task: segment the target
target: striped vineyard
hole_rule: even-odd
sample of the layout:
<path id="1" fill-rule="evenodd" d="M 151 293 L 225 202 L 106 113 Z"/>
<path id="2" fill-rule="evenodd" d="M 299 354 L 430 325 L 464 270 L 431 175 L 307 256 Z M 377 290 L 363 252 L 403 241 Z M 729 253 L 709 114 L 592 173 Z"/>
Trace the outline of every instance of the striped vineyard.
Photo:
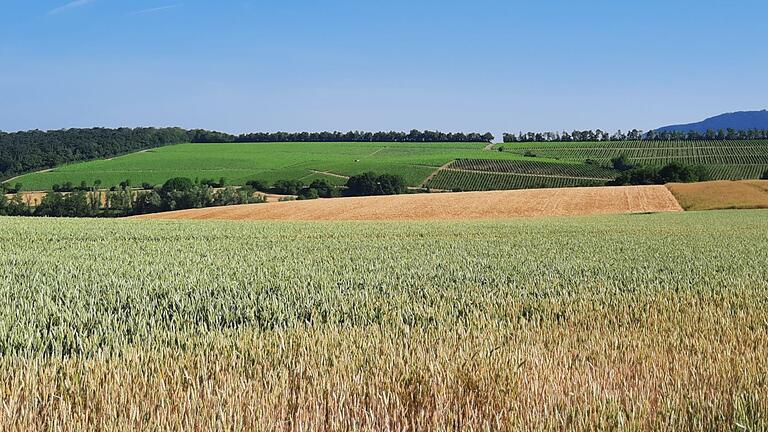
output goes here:
<path id="1" fill-rule="evenodd" d="M 712 178 L 718 180 L 759 178 L 768 168 L 768 140 L 755 140 L 751 141 L 656 141 L 569 143 L 528 143 L 518 146 L 514 146 L 506 150 L 517 154 L 581 162 L 590 159 L 605 164 L 612 158 L 624 155 L 633 163 L 650 166 L 660 166 L 675 162 L 691 165 L 704 165 L 708 170 Z"/>

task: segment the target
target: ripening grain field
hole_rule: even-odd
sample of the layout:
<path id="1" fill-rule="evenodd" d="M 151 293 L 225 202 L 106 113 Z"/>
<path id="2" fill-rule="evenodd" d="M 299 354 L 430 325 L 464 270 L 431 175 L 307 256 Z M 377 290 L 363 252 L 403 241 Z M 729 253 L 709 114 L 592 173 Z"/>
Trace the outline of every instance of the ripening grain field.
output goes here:
<path id="1" fill-rule="evenodd" d="M 0 393 L 0 430 L 497 430 L 502 429 L 761 430 L 768 426 L 768 212 L 752 211 L 530 219 L 484 222 L 228 222 L 0 219 Z"/>

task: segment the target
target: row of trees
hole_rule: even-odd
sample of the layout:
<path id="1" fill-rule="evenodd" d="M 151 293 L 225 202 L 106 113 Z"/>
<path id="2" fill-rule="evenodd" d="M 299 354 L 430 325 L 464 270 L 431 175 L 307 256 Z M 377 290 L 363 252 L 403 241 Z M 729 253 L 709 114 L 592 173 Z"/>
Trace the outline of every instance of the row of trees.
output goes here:
<path id="1" fill-rule="evenodd" d="M 503 137 L 504 143 L 525 142 L 582 142 L 605 141 L 628 141 L 651 140 L 671 141 L 682 140 L 745 140 L 768 139 L 768 130 L 737 130 L 733 129 L 709 130 L 703 133 L 695 131 L 684 132 L 678 131 L 653 131 L 645 132 L 635 129 L 626 133 L 620 130 L 614 133 L 605 132 L 599 129 L 598 130 L 551 132 L 533 132 L 505 133 Z"/>
<path id="2" fill-rule="evenodd" d="M 446 133 L 435 131 L 387 132 L 369 132 L 353 131 L 349 132 L 253 133 L 237 135 L 199 129 L 189 130 L 178 128 L 121 128 L 117 129 L 94 128 L 58 130 L 45 132 L 37 130 L 11 133 L 0 132 L 0 180 L 29 172 L 50 168 L 67 163 L 112 157 L 137 151 L 188 142 L 200 143 L 271 142 L 439 142 L 443 141 L 464 142 L 490 142 L 495 138 L 489 133 Z"/>
<path id="3" fill-rule="evenodd" d="M 0 195 L 0 215 L 17 216 L 80 217 L 116 217 L 185 209 L 255 203 L 265 202 L 251 187 L 240 188 L 228 187 L 216 189 L 208 185 L 185 178 L 175 178 L 168 181 L 161 187 L 148 190 L 135 190 L 126 185 L 118 189 L 109 191 L 95 190 L 87 192 L 78 188 L 75 192 L 51 192 L 46 194 L 38 204 L 25 202 L 22 194 L 17 194 L 9 201 L 5 195 Z"/>
<path id="4" fill-rule="evenodd" d="M 377 175 L 371 172 L 349 177 L 345 187 L 336 187 L 325 180 L 318 179 L 307 185 L 297 180 L 280 180 L 269 186 L 264 182 L 256 180 L 249 181 L 245 187 L 225 187 L 225 179 L 220 179 L 217 183 L 211 180 L 195 181 L 182 177 L 170 179 L 160 187 L 144 187 L 140 189 L 132 189 L 129 180 L 122 182 L 120 187 L 109 190 L 87 187 L 84 182 L 79 188 L 68 184 L 57 186 L 57 191 L 46 194 L 39 203 L 26 203 L 21 193 L 17 193 L 10 201 L 5 194 L 0 194 L 0 216 L 88 217 L 117 217 L 186 209 L 256 203 L 266 201 L 259 192 L 289 195 L 304 199 L 330 198 L 342 196 L 386 195 L 407 193 L 407 184 L 402 176 L 387 174 Z"/>
<path id="5" fill-rule="evenodd" d="M 296 195 L 300 199 L 331 198 L 341 196 L 393 195 L 407 193 L 408 189 L 405 179 L 401 175 L 385 174 L 380 175 L 371 172 L 353 176 L 348 179 L 344 187 L 338 188 L 324 180 L 318 179 L 307 185 L 298 180 L 281 180 L 276 182 L 270 187 L 258 180 L 250 180 L 247 185 L 256 190 L 271 193 L 287 195 Z"/>
<path id="6" fill-rule="evenodd" d="M 673 162 L 661 167 L 655 166 L 643 166 L 630 163 L 628 159 L 624 154 L 611 160 L 613 168 L 620 172 L 615 180 L 608 182 L 608 185 L 648 185 L 674 183 L 687 183 L 705 181 L 711 180 L 711 176 L 705 167 L 698 165 L 694 166 Z"/>
<path id="7" fill-rule="evenodd" d="M 264 133 L 251 133 L 239 135 L 231 135 L 219 132 L 214 132 L 203 130 L 190 131 L 191 136 L 190 141 L 202 143 L 237 142 L 493 142 L 494 136 L 490 133 L 447 133 L 436 131 L 428 131 L 412 130 L 408 132 L 367 132 L 361 131 L 337 132 L 306 132 L 292 133 L 286 132 Z"/>

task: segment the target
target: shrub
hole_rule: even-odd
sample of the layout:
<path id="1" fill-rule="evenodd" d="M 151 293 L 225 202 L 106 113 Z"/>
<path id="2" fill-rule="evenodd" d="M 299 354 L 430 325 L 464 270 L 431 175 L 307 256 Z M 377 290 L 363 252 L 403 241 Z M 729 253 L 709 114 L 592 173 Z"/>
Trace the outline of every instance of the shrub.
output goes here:
<path id="1" fill-rule="evenodd" d="M 260 180 L 253 179 L 246 182 L 246 185 L 251 187 L 252 188 L 257 191 L 263 192 L 267 192 L 271 189 L 270 188 L 266 183 Z"/>
<path id="2" fill-rule="evenodd" d="M 66 195 L 56 192 L 46 194 L 39 206 L 35 209 L 35 214 L 40 216 L 59 217 L 86 217 L 92 215 L 92 209 L 84 192 L 73 193 Z"/>
<path id="3" fill-rule="evenodd" d="M 306 188 L 299 192 L 298 199 L 301 200 L 309 200 L 316 199 L 320 198 L 320 196 L 317 189 L 311 188 Z"/>
<path id="4" fill-rule="evenodd" d="M 296 180 L 279 180 L 273 185 L 272 191 L 277 194 L 290 195 L 297 195 L 301 190 L 304 186 L 303 182 Z"/>
<path id="5" fill-rule="evenodd" d="M 180 177 L 170 179 L 162 186 L 161 190 L 165 193 L 169 193 L 174 191 L 183 192 L 188 192 L 192 190 L 196 185 L 188 178 Z"/>
<path id="6" fill-rule="evenodd" d="M 761 179 L 766 180 L 768 180 L 768 170 L 766 170 L 763 174 L 761 178 Z"/>
<path id="7" fill-rule="evenodd" d="M 626 171 L 630 170 L 636 166 L 630 163 L 626 155 L 623 154 L 610 160 L 614 169 L 618 171 Z"/>
<path id="8" fill-rule="evenodd" d="M 362 174 L 350 177 L 347 182 L 347 194 L 355 196 L 362 196 L 375 194 L 376 189 L 377 177 L 375 173 L 371 172 L 367 172 Z"/>
<path id="9" fill-rule="evenodd" d="M 360 175 L 350 177 L 347 183 L 347 194 L 354 196 L 387 195 L 401 194 L 407 192 L 407 184 L 401 175 L 383 174 L 378 176 L 372 172 L 368 172 Z"/>
<path id="10" fill-rule="evenodd" d="M 162 210 L 163 205 L 163 201 L 160 195 L 154 191 L 147 193 L 141 193 L 137 196 L 133 207 L 135 213 L 139 214 L 154 213 Z"/>

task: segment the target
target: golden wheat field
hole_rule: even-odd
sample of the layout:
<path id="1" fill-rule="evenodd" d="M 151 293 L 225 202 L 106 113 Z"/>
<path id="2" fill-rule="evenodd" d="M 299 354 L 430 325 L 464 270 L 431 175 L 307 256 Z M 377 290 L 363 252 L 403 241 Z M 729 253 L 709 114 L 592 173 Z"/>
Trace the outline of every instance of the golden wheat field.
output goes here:
<path id="1" fill-rule="evenodd" d="M 422 194 L 345 198 L 321 200 L 281 202 L 268 205 L 246 205 L 186 210 L 139 216 L 138 219 L 256 220 L 341 221 L 372 220 L 476 220 L 518 217 L 563 216 L 678 211 L 682 210 L 676 200 L 664 186 L 634 186 L 630 187 L 600 187 L 537 189 L 501 191 Z"/>
<path id="2" fill-rule="evenodd" d="M 725 209 L 747 209 L 768 208 L 768 180 L 744 180 L 740 181 L 717 181 L 698 183 L 682 183 L 666 185 L 684 209 L 695 211 Z"/>
<path id="3" fill-rule="evenodd" d="M 456 222 L 231 222 L 32 219 L 0 218 L 0 292 L 4 300 L 0 305 L 0 431 L 67 430 L 408 430 L 762 430 L 768 422 L 768 213 L 757 210 Z"/>

